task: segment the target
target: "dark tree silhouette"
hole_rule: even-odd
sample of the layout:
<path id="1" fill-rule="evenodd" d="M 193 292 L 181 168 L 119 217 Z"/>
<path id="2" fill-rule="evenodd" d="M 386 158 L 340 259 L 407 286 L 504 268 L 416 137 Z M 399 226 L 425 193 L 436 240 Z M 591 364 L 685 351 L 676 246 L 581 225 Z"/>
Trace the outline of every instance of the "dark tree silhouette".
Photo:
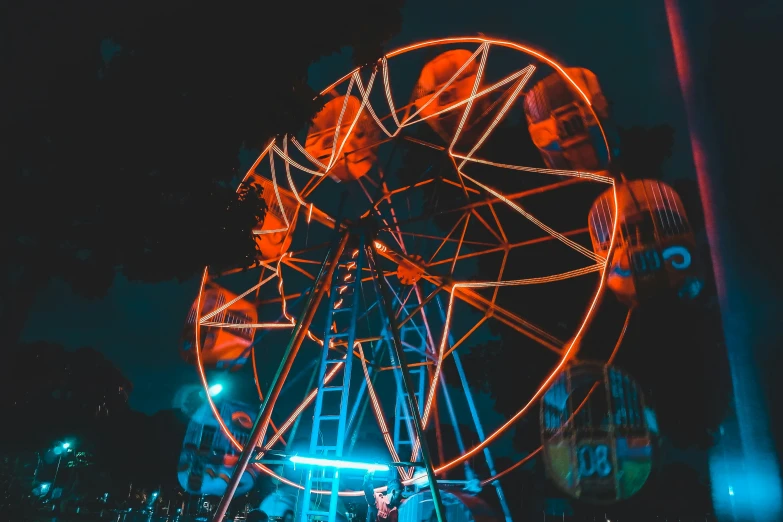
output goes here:
<path id="1" fill-rule="evenodd" d="M 635 126 L 626 129 L 622 128 L 618 129 L 621 151 L 621 155 L 618 159 L 619 169 L 630 179 L 660 179 L 663 174 L 663 168 L 665 161 L 671 157 L 674 143 L 674 129 L 668 125 L 659 125 L 652 127 Z"/>
<path id="2" fill-rule="evenodd" d="M 133 411 L 102 426 L 97 450 L 102 466 L 111 472 L 112 479 L 118 486 L 132 483 L 138 487 L 143 487 L 151 491 L 159 487 L 170 493 L 179 488 L 176 471 L 186 425 L 174 410 L 163 410 L 151 415 Z"/>
<path id="3" fill-rule="evenodd" d="M 4 28 L 10 54 L 2 94 L 8 108 L 8 128 L 0 145 L 5 164 L 10 168 L 3 193 L 2 266 L 0 324 L 7 347 L 15 342 L 37 290 L 52 277 L 64 278 L 80 295 L 102 296 L 120 268 L 128 278 L 149 281 L 191 277 L 202 265 L 253 258 L 254 248 L 250 232 L 257 203 L 233 204 L 241 150 L 257 151 L 273 134 L 301 129 L 322 104 L 307 83 L 307 70 L 312 62 L 346 47 L 353 49 L 354 62 L 364 64 L 380 56 L 382 45 L 399 27 L 401 0 L 321 4 L 273 3 L 248 1 L 220 3 L 89 0 L 75 4 L 46 0 L 33 3 L 13 2 L 4 11 Z"/>
<path id="4" fill-rule="evenodd" d="M 116 367 L 99 353 L 89 348 L 67 351 L 62 346 L 43 342 L 26 344 L 6 355 L 0 373 L 0 410 L 5 418 L 10 420 L 13 428 L 4 433 L 4 446 L 8 448 L 34 451 L 46 448 L 65 437 L 86 437 L 99 424 L 107 419 L 125 416 L 129 410 L 127 402 L 132 386 Z"/>
<path id="5" fill-rule="evenodd" d="M 0 416 L 8 421 L 8 429 L 4 430 L 2 456 L 10 458 L 40 453 L 43 462 L 39 478 L 52 475 L 57 456 L 49 450 L 62 441 L 70 442 L 75 453 L 68 455 L 68 460 L 74 460 L 83 450 L 89 457 L 89 466 L 63 465 L 58 476 L 63 485 L 76 483 L 74 494 L 88 493 L 96 488 L 111 492 L 111 498 L 127 495 L 130 482 L 151 491 L 161 487 L 170 492 L 177 489 L 176 466 L 187 423 L 174 410 L 164 410 L 150 416 L 131 410 L 127 403 L 131 384 L 112 363 L 90 347 L 68 352 L 62 346 L 45 343 L 32 343 L 21 347 L 7 356 L 0 373 Z"/>

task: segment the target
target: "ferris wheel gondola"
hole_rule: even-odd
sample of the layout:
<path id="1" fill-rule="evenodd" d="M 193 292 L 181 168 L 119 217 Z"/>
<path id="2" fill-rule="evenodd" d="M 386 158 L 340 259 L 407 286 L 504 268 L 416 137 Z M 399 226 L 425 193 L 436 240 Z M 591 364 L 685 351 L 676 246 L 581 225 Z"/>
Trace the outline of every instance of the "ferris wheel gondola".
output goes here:
<path id="1" fill-rule="evenodd" d="M 536 84 L 525 96 L 525 107 L 531 138 L 540 151 L 548 167 L 555 169 L 598 171 L 608 170 L 614 149 L 618 144 L 609 119 L 609 106 L 595 74 L 585 68 L 567 68 L 566 72 L 576 86 L 571 84 L 558 73 L 551 74 Z M 585 96 L 580 96 L 575 87 Z"/>
<path id="2" fill-rule="evenodd" d="M 258 313 L 254 304 L 217 285 L 213 284 L 203 292 L 192 306 L 188 314 L 183 334 L 181 354 L 186 361 L 208 367 L 223 369 L 238 369 L 247 361 L 255 333 L 254 325 L 257 321 Z M 197 317 L 205 323 L 198 333 L 200 339 L 196 340 L 196 323 Z M 200 360 L 195 352 L 198 348 L 200 352 Z"/>
<path id="3" fill-rule="evenodd" d="M 594 250 L 598 255 L 607 256 L 615 222 L 613 216 L 617 216 L 619 230 L 616 247 L 611 258 L 607 285 L 622 303 L 633 306 L 652 297 L 663 295 L 670 292 L 682 299 L 689 300 L 698 296 L 703 286 L 703 280 L 698 268 L 695 236 L 679 196 L 668 184 L 655 180 L 633 180 L 617 184 L 616 193 L 604 193 L 595 202 L 589 214 L 589 227 Z"/>

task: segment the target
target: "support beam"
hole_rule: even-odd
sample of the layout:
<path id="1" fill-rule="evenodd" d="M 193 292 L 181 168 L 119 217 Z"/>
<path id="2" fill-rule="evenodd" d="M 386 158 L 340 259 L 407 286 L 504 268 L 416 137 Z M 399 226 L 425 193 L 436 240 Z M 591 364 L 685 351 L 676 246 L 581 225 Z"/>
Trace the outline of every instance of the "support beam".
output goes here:
<path id="1" fill-rule="evenodd" d="M 401 366 L 401 374 L 408 402 L 417 436 L 420 442 L 421 452 L 428 478 L 436 515 L 438 522 L 446 522 L 445 514 L 440 495 L 429 448 L 426 439 L 421 416 L 414 398 L 415 394 L 408 369 L 406 357 L 403 348 L 391 298 L 383 280 L 383 276 L 376 263 L 374 241 L 366 250 L 368 263 L 375 273 L 376 279 L 375 283 L 387 318 L 392 339 L 391 346 Z"/>
<path id="2" fill-rule="evenodd" d="M 349 237 L 349 233 L 344 233 L 330 254 L 326 256 L 322 265 L 315 283 L 315 291 L 311 293 L 305 307 L 305 311 L 300 317 L 295 327 L 278 370 L 272 381 L 268 393 L 234 470 L 226 490 L 220 502 L 213 518 L 213 522 L 223 522 L 226 513 L 240 481 L 259 443 L 263 438 L 271 418 L 272 408 L 277 400 L 286 378 L 302 343 L 307 336 L 308 331 L 317 309 L 337 266 L 338 261 L 347 244 Z"/>

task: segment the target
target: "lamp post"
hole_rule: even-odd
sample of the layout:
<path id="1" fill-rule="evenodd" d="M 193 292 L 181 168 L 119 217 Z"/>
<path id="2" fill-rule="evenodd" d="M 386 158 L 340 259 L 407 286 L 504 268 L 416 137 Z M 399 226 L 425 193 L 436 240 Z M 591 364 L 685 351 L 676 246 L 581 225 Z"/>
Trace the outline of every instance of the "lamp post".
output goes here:
<path id="1" fill-rule="evenodd" d="M 64 453 L 72 451 L 70 448 L 70 443 L 65 442 L 60 445 L 62 451 L 61 451 L 59 455 L 58 462 L 54 477 L 52 483 L 50 487 L 50 491 L 54 490 L 55 485 L 61 463 L 62 457 Z"/>
<path id="2" fill-rule="evenodd" d="M 37 461 L 33 476 L 32 483 L 31 485 L 32 489 L 35 489 L 35 485 L 37 480 L 38 473 L 40 468 L 41 460 L 40 452 L 36 452 Z"/>

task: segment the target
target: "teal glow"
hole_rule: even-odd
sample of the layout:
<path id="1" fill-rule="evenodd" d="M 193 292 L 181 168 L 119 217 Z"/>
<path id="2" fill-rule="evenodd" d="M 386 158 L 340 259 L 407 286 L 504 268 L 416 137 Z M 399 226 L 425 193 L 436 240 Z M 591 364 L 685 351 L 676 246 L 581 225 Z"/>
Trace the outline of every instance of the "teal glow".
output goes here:
<path id="1" fill-rule="evenodd" d="M 369 471 L 389 471 L 389 466 L 381 464 L 366 463 L 340 460 L 309 457 L 297 456 L 293 456 L 289 459 L 291 463 L 325 467 L 332 467 L 344 469 L 359 469 Z"/>
<path id="2" fill-rule="evenodd" d="M 769 460 L 775 456 L 758 459 L 759 455 L 741 455 L 736 446 L 727 448 L 714 448 L 710 461 L 713 504 L 719 520 L 733 521 L 752 520 L 756 522 L 779 522 L 781 513 L 781 484 L 776 465 Z"/>

